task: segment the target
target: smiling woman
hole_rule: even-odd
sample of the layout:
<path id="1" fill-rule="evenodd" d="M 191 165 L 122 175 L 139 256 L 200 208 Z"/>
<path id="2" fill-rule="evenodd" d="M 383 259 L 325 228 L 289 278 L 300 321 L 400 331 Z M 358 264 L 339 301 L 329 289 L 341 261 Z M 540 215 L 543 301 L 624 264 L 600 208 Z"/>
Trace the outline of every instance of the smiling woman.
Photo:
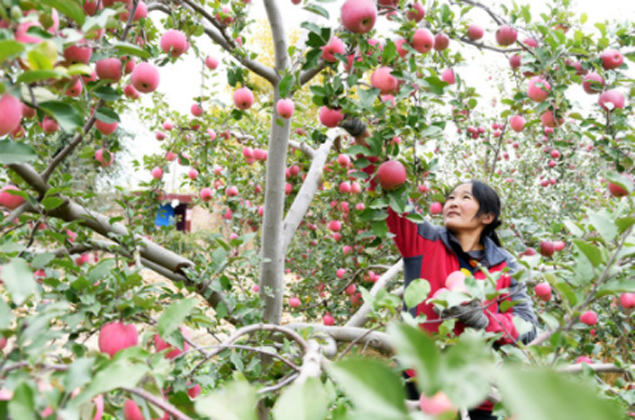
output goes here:
<path id="1" fill-rule="evenodd" d="M 510 276 L 520 269 L 513 256 L 502 247 L 495 230 L 500 224 L 501 202 L 497 192 L 481 181 L 475 180 L 459 184 L 447 197 L 443 210 L 444 226 L 437 226 L 428 221 L 418 224 L 388 207 L 387 225 L 404 262 L 405 289 L 414 279 L 426 279 L 430 286 L 429 298 L 434 298 L 447 291 L 466 290 L 463 280 L 468 275 L 472 275 L 476 281 L 486 281 L 485 269 L 495 280 L 496 297 L 488 301 L 477 298 L 439 311 L 428 298 L 411 309 L 404 304 L 403 310 L 422 321 L 420 327 L 432 334 L 438 333 L 441 325 L 447 319 L 456 318 L 453 333 L 459 335 L 467 328 L 501 334 L 495 345 L 512 344 L 519 342 L 527 343 L 535 338 L 537 322 L 531 301 L 526 294 L 526 286 Z M 356 144 L 365 145 L 369 134 L 363 122 L 356 119 L 349 119 L 341 126 L 355 137 Z M 489 420 L 498 418 L 491 415 L 493 404 L 487 400 L 470 413 L 471 420 Z M 516 317 L 526 321 L 531 327 L 521 332 L 513 321 Z M 409 399 L 419 399 L 418 393 L 410 380 L 407 387 Z M 363 170 L 370 175 L 375 174 L 376 166 L 372 164 Z M 462 271 L 461 281 L 454 281 Z"/>

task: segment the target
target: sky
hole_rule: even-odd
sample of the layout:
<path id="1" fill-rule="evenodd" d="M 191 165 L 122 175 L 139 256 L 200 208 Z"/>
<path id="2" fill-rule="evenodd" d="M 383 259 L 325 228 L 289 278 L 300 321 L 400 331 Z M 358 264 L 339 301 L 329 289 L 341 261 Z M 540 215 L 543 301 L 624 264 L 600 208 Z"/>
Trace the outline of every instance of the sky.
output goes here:
<path id="1" fill-rule="evenodd" d="M 161 81 L 158 91 L 166 95 L 166 101 L 172 109 L 187 113 L 193 102 L 192 98 L 200 95 L 200 75 L 201 63 L 191 51 L 178 61 L 160 68 Z M 578 15 L 584 11 L 588 17 L 585 27 L 597 33 L 593 25 L 604 20 L 635 21 L 635 0 L 571 0 L 574 10 Z M 480 52 L 469 46 L 461 49 L 462 54 L 470 56 L 474 60 L 469 60 L 469 72 L 467 67 L 459 67 L 455 70 L 469 86 L 484 86 L 489 76 L 498 72 L 507 65 L 504 55 L 488 51 Z M 134 134 L 134 146 L 131 150 L 133 155 L 123 160 L 141 159 L 144 152 L 151 154 L 159 150 L 161 145 L 154 137 L 154 133 L 141 123 L 133 111 L 123 116 L 122 127 Z M 288 3 L 288 7 L 282 7 L 285 31 L 298 28 L 300 23 L 307 20 L 322 24 L 326 23 L 326 19 L 304 10 L 301 5 L 293 5 L 290 0 L 279 0 L 281 4 Z M 468 13 L 472 21 L 483 25 L 486 29 L 485 39 L 492 39 L 495 26 L 487 14 L 477 7 Z M 181 183 L 177 180 L 186 173 L 187 169 L 173 162 L 170 173 L 164 177 L 167 191 L 173 191 Z M 228 55 L 204 36 L 197 39 L 198 48 L 208 54 L 227 61 Z M 250 17 L 254 19 L 267 19 L 262 0 L 252 0 L 250 7 Z M 339 0 L 332 3 L 320 3 L 329 11 L 331 25 L 337 25 L 339 17 L 339 9 L 343 1 Z M 552 1 L 540 0 L 529 1 L 534 21 L 539 13 L 548 10 L 547 6 Z M 572 100 L 580 102 L 581 106 L 591 106 L 595 99 L 584 94 L 580 87 L 579 92 L 572 92 Z M 129 187 L 135 187 L 140 180 L 150 180 L 150 173 L 128 174 Z M 491 103 L 495 93 L 493 89 L 480 89 L 484 95 L 480 103 Z M 385 17 L 379 17 L 376 28 L 382 31 L 390 29 Z M 165 16 L 159 12 L 153 12 L 150 17 L 157 22 Z M 224 76 L 224 67 L 222 63 L 216 71 L 222 83 Z M 145 95 L 140 102 L 145 106 L 151 106 L 151 98 Z M 231 99 L 222 93 L 220 100 L 227 101 Z M 461 48 L 454 45 L 451 41 L 450 48 Z M 523 5 L 528 2 L 518 2 Z M 490 97 L 486 96 L 489 90 Z"/>

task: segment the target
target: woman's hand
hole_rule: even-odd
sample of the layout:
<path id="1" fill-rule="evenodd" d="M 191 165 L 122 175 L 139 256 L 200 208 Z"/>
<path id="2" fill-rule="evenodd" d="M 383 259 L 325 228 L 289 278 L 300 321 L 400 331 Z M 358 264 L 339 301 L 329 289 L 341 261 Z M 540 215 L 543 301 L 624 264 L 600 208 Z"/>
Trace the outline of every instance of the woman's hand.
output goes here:
<path id="1" fill-rule="evenodd" d="M 340 127 L 346 131 L 352 136 L 353 136 L 357 145 L 365 145 L 367 144 L 365 139 L 370 136 L 367 130 L 366 124 L 358 118 L 350 118 L 346 117 L 340 124 Z"/>

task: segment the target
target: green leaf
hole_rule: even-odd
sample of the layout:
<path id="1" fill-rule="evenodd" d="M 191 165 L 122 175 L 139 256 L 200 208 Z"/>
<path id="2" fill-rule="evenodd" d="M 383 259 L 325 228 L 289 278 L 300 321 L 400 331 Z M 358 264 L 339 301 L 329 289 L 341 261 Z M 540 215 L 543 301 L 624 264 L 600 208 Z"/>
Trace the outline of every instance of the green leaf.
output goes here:
<path id="1" fill-rule="evenodd" d="M 343 389 L 359 412 L 370 415 L 374 419 L 398 420 L 403 419 L 408 419 L 407 410 L 405 404 L 405 393 L 403 383 L 397 374 L 385 364 L 379 360 L 363 358 L 349 358 L 327 366 L 327 372 Z"/>
<path id="2" fill-rule="evenodd" d="M 64 378 L 64 383 L 65 389 L 74 389 L 78 387 L 81 387 L 89 383 L 92 379 L 92 370 L 95 360 L 94 358 L 79 358 L 71 364 Z"/>
<path id="3" fill-rule="evenodd" d="M 380 90 L 376 88 L 371 88 L 366 90 L 364 89 L 359 89 L 357 93 L 360 99 L 362 106 L 366 108 L 370 108 L 375 100 L 379 96 Z"/>
<path id="4" fill-rule="evenodd" d="M 615 184 L 628 192 L 628 194 L 632 193 L 634 187 L 633 182 L 630 178 L 614 171 L 607 171 L 604 175 L 607 180 L 611 183 Z"/>
<path id="5" fill-rule="evenodd" d="M 130 361 L 126 359 L 117 359 L 96 373 L 84 391 L 69 401 L 69 406 L 73 407 L 77 407 L 99 394 L 108 392 L 112 390 L 124 387 L 135 387 L 147 373 L 149 368 L 145 364 L 139 363 L 134 364 Z"/>
<path id="6" fill-rule="evenodd" d="M 602 237 L 606 242 L 610 242 L 616 237 L 618 229 L 617 228 L 610 218 L 610 215 L 606 211 L 596 212 L 588 211 L 587 213 L 589 220 L 596 230 Z"/>
<path id="7" fill-rule="evenodd" d="M 413 212 L 411 213 L 410 213 L 405 217 L 409 220 L 415 223 L 423 223 L 425 220 L 425 218 L 421 215 L 417 213 Z"/>
<path id="8" fill-rule="evenodd" d="M 115 89 L 110 86 L 100 86 L 94 93 L 94 95 L 101 99 L 105 101 L 114 101 L 118 100 L 121 96 L 121 94 L 115 90 Z"/>
<path id="9" fill-rule="evenodd" d="M 125 42 L 118 42 L 112 46 L 118 51 L 120 56 L 133 55 L 144 59 L 148 59 L 153 58 L 151 54 L 145 50 L 135 45 Z"/>
<path id="10" fill-rule="evenodd" d="M 157 323 L 157 329 L 160 336 L 163 337 L 168 335 L 181 326 L 186 318 L 192 311 L 196 307 L 197 303 L 196 299 L 191 298 L 189 299 L 181 299 L 171 304 L 160 316 Z"/>
<path id="11" fill-rule="evenodd" d="M 13 316 L 9 307 L 5 301 L 4 298 L 0 297 L 0 330 L 4 330 L 9 328 L 13 320 Z"/>
<path id="12" fill-rule="evenodd" d="M 416 307 L 419 303 L 423 302 L 428 296 L 430 292 L 430 285 L 428 281 L 424 279 L 415 279 L 407 287 L 404 292 L 404 299 L 405 303 L 408 308 L 412 308 Z"/>
<path id="13" fill-rule="evenodd" d="M 84 13 L 82 9 L 78 4 L 73 1 L 69 0 L 40 0 L 40 2 L 49 6 L 57 10 L 80 25 L 81 26 L 85 22 L 85 17 Z"/>
<path id="14" fill-rule="evenodd" d="M 95 114 L 97 119 L 107 124 L 111 124 L 116 122 L 120 122 L 120 117 L 112 108 L 102 107 L 97 110 Z"/>
<path id="15" fill-rule="evenodd" d="M 608 295 L 616 295 L 622 293 L 635 293 L 635 281 L 629 280 L 624 280 L 618 281 L 614 280 L 608 282 L 600 287 L 596 293 L 597 297 L 600 297 Z"/>
<path id="16" fill-rule="evenodd" d="M 59 124 L 64 131 L 71 132 L 79 128 L 83 125 L 83 119 L 77 110 L 69 104 L 57 101 L 47 101 L 39 104 L 39 108 L 54 118 Z"/>
<path id="17" fill-rule="evenodd" d="M 30 84 L 36 82 L 43 81 L 51 79 L 59 79 L 67 77 L 66 73 L 56 70 L 31 70 L 23 72 L 17 79 L 15 83 L 19 83 Z"/>
<path id="18" fill-rule="evenodd" d="M 616 221 L 616 226 L 619 228 L 618 233 L 620 234 L 627 230 L 630 227 L 635 224 L 635 217 L 622 217 Z"/>
<path id="19" fill-rule="evenodd" d="M 295 384 L 285 390 L 279 398 L 273 410 L 274 420 L 322 420 L 326 417 L 328 400 L 326 393 L 322 384 L 317 378 L 309 378 L 302 384 Z"/>
<path id="20" fill-rule="evenodd" d="M 198 398 L 195 403 L 195 409 L 198 414 L 209 417 L 213 420 L 257 420 L 256 407 L 258 399 L 256 392 L 249 384 L 243 381 L 236 381 L 227 385 L 224 389 L 220 389 Z"/>
<path id="21" fill-rule="evenodd" d="M 36 292 L 36 284 L 31 270 L 26 261 L 20 258 L 15 258 L 2 267 L 1 277 L 7 290 L 13 301 L 18 306 L 22 305 L 27 299 L 29 297 Z"/>
<path id="22" fill-rule="evenodd" d="M 372 221 L 371 224 L 371 228 L 374 234 L 381 238 L 385 237 L 388 231 L 388 228 L 386 223 L 384 219 L 380 221 Z"/>
<path id="23" fill-rule="evenodd" d="M 596 246 L 582 240 L 574 240 L 572 241 L 580 251 L 584 254 L 594 267 L 598 267 L 603 261 L 603 257 L 600 249 Z"/>
<path id="24" fill-rule="evenodd" d="M 309 4 L 305 6 L 304 5 L 304 9 L 308 11 L 323 17 L 328 20 L 329 19 L 329 15 L 328 11 L 324 8 L 315 4 Z"/>
<path id="25" fill-rule="evenodd" d="M 403 324 L 399 325 L 391 325 L 388 330 L 398 354 L 398 358 L 403 366 L 411 367 L 415 369 L 417 376 L 417 386 L 428 395 L 434 395 L 440 388 L 442 364 L 440 354 L 432 338 L 418 328 L 413 327 Z"/>
<path id="26" fill-rule="evenodd" d="M 617 405 L 605 398 L 600 396 L 600 390 L 580 381 L 557 372 L 544 370 L 526 370 L 518 368 L 510 368 L 503 371 L 499 379 L 499 389 L 502 394 L 504 403 L 518 416 L 518 420 L 554 420 L 573 419 L 596 420 L 620 419 L 624 418 Z M 570 403 L 575 400 L 575 404 Z"/>
<path id="27" fill-rule="evenodd" d="M 577 297 L 571 288 L 567 283 L 563 282 L 557 282 L 556 284 L 555 282 L 555 287 L 560 293 L 569 303 L 570 306 L 573 307 L 577 304 L 578 300 Z"/>
<path id="28" fill-rule="evenodd" d="M 5 164 L 20 164 L 33 161 L 38 157 L 35 151 L 30 145 L 9 140 L 0 140 L 0 163 Z"/>
<path id="29" fill-rule="evenodd" d="M 13 395 L 8 404 L 8 411 L 11 418 L 25 420 L 35 420 L 36 418 L 35 395 L 32 388 L 24 381 L 13 390 Z"/>
<path id="30" fill-rule="evenodd" d="M 287 75 L 280 81 L 279 86 L 279 91 L 281 98 L 286 98 L 289 94 L 289 92 L 294 82 L 294 77 L 291 75 Z"/>
<path id="31" fill-rule="evenodd" d="M 88 275 L 88 280 L 92 285 L 98 281 L 102 280 L 110 274 L 115 266 L 116 263 L 114 259 L 106 259 L 101 261 L 91 269 Z"/>
<path id="32" fill-rule="evenodd" d="M 47 197 L 42 200 L 42 204 L 46 210 L 51 210 L 56 208 L 63 204 L 64 200 L 62 198 L 58 197 Z"/>
<path id="33" fill-rule="evenodd" d="M 586 13 L 582 13 L 580 16 L 580 23 L 582 24 L 586 23 L 586 22 L 588 18 Z"/>
<path id="34" fill-rule="evenodd" d="M 23 52 L 25 48 L 24 44 L 14 40 L 2 40 L 0 43 L 0 62 L 17 55 Z"/>

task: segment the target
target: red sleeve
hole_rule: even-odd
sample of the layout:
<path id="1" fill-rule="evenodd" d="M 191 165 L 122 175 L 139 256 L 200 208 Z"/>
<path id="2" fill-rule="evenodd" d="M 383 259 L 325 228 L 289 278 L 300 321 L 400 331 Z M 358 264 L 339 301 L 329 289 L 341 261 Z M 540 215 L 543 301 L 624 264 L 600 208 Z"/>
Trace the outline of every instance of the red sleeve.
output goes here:
<path id="1" fill-rule="evenodd" d="M 486 332 L 501 333 L 502 337 L 497 342 L 502 345 L 507 344 L 512 344 L 517 341 L 519 334 L 513 322 L 513 317 L 514 315 L 512 306 L 504 312 L 499 312 L 499 305 L 495 302 L 494 304 L 486 306 L 484 313 L 488 318 L 490 322 L 488 327 L 486 328 Z M 507 274 L 500 276 L 497 282 L 497 290 L 509 288 L 511 284 L 511 277 Z M 505 300 L 511 300 L 508 295 Z M 501 267 L 496 268 L 501 269 Z"/>

